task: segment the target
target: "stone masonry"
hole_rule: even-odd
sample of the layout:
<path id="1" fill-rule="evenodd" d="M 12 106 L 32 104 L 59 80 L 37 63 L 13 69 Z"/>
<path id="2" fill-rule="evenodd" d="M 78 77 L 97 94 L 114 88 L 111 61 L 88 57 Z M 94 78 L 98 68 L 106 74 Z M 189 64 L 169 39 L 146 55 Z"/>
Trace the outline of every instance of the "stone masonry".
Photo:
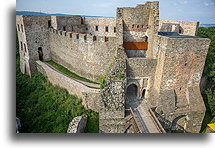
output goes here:
<path id="1" fill-rule="evenodd" d="M 143 102 L 147 102 L 148 107 L 152 109 L 160 121 L 164 128 L 171 132 L 171 129 L 179 129 L 187 132 L 198 133 L 205 113 L 205 106 L 201 95 L 199 86 L 210 41 L 208 38 L 200 38 L 196 36 L 199 23 L 200 22 L 159 20 L 159 2 L 147 2 L 132 8 L 117 8 L 116 14 L 116 18 L 92 17 L 84 17 L 76 15 L 66 16 L 48 16 L 16 15 L 16 24 L 19 42 L 20 60 L 20 66 L 21 72 L 30 76 L 38 71 L 46 75 L 51 83 L 67 89 L 69 93 L 77 96 L 83 100 L 83 105 L 87 108 L 99 112 L 100 130 L 101 133 L 125 133 L 129 128 L 127 111 L 130 109 L 142 108 Z M 73 72 L 81 76 L 97 82 L 102 77 L 104 78 L 103 82 L 104 88 L 96 89 L 87 86 L 80 82 L 70 78 L 50 67 L 46 62 L 51 60 L 63 66 Z M 168 122 L 168 126 L 164 125 Z"/>

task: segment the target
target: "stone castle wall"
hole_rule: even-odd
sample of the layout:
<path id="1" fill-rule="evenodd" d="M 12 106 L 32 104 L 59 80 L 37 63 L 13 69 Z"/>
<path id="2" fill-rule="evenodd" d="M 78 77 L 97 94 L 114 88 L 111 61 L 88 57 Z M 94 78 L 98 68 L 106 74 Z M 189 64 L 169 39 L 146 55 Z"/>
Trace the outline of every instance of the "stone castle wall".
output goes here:
<path id="1" fill-rule="evenodd" d="M 91 34 L 98 36 L 103 36 L 112 37 L 116 36 L 116 19 L 114 18 L 94 17 L 90 17 L 72 16 L 52 16 L 52 24 L 54 29 L 67 31 L 70 32 L 82 33 Z M 57 24 L 57 28 L 56 26 L 55 24 Z"/>
<path id="2" fill-rule="evenodd" d="M 105 37 L 95 36 L 87 34 L 81 34 L 61 31 L 50 29 L 50 40 L 51 54 L 52 60 L 60 64 L 69 69 L 69 70 L 89 79 L 96 81 L 97 81 L 99 77 L 103 76 L 108 68 L 114 57 L 115 51 L 117 47 L 116 42 L 116 38 L 114 37 Z"/>
<path id="3" fill-rule="evenodd" d="M 166 20 L 160 20 L 159 25 L 159 31 L 161 32 L 165 31 L 164 32 L 168 31 L 166 32 L 173 32 L 173 30 L 174 30 L 179 33 L 179 34 L 184 35 L 196 36 L 197 34 L 199 23 L 200 22 L 186 21 L 182 21 Z M 179 28 L 175 30 L 175 27 L 172 27 L 166 30 L 164 29 L 163 31 L 162 26 L 163 23 L 170 23 L 174 25 L 172 26 L 176 25 L 176 28 L 178 24 L 179 26 Z"/>
<path id="4" fill-rule="evenodd" d="M 82 99 L 82 103 L 85 108 L 90 109 L 94 111 L 98 112 L 99 108 L 100 94 L 99 89 L 96 89 L 90 88 L 79 82 L 74 80 L 63 74 L 53 69 L 46 64 L 40 61 L 37 61 L 37 67 L 38 71 L 44 74 L 53 85 L 56 85 L 66 89 L 69 93 L 69 94 L 77 96 L 77 97 Z"/>
<path id="5" fill-rule="evenodd" d="M 23 73 L 27 73 L 30 75 L 35 72 L 37 71 L 36 68 L 36 61 L 39 60 L 38 49 L 41 48 L 43 52 L 43 61 L 47 61 L 51 59 L 50 54 L 50 50 L 49 31 L 48 20 L 52 19 L 51 18 L 50 16 L 38 16 L 26 15 L 24 16 L 20 15 L 22 16 L 17 16 L 17 25 L 20 24 L 20 28 L 24 28 L 19 31 L 18 30 L 18 35 L 20 44 L 20 48 L 23 47 L 20 51 L 22 61 L 20 66 L 22 66 L 21 70 L 22 70 Z M 23 72 L 26 71 L 27 69 L 27 72 Z M 22 62 L 25 61 L 27 62 Z M 27 68 L 22 68 L 25 67 Z"/>
<path id="6" fill-rule="evenodd" d="M 195 132 L 199 132 L 201 125 L 201 121 L 203 120 L 205 108 L 203 100 L 199 89 L 199 85 L 203 69 L 206 56 L 210 41 L 207 39 L 194 37 L 184 36 L 173 37 L 169 36 L 162 36 L 160 41 L 165 41 L 161 46 L 158 56 L 158 63 L 155 75 L 155 90 L 159 89 L 158 90 L 159 95 L 160 94 L 158 99 L 159 101 L 158 105 L 164 113 L 167 119 L 174 115 L 183 114 L 187 115 L 190 120 L 185 123 L 191 125 L 191 122 L 196 122 L 195 127 L 193 124 L 193 128 L 188 130 Z M 198 111 L 199 118 L 193 118 Z M 160 84 L 160 86 L 157 85 Z"/>
<path id="7" fill-rule="evenodd" d="M 16 28 L 18 29 L 16 29 L 18 37 L 19 42 L 19 46 L 20 62 L 20 69 L 22 73 L 29 75 L 31 75 L 30 64 L 29 55 L 29 51 L 27 49 L 28 46 L 25 31 L 26 33 L 24 26 L 23 16 L 21 15 L 17 15 L 16 18 Z"/>
<path id="8" fill-rule="evenodd" d="M 85 33 L 90 34 L 92 34 L 98 36 L 115 37 L 116 35 L 116 18 L 110 18 L 106 17 L 108 18 L 100 17 L 84 17 L 85 29 L 86 30 Z M 98 26 L 98 31 L 96 31 L 96 26 Z M 107 26 L 107 30 L 106 32 L 106 28 Z"/>

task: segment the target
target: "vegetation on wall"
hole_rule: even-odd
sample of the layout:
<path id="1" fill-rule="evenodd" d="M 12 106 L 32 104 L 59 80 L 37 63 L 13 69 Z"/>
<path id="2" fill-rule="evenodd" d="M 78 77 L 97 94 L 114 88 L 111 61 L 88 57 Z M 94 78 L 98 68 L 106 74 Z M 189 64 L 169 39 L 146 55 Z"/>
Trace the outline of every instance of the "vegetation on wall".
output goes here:
<path id="1" fill-rule="evenodd" d="M 205 27 L 200 27 L 198 31 L 198 36 L 202 37 L 209 38 L 211 41 L 205 64 L 204 73 L 203 71 L 203 76 L 207 77 L 206 89 L 203 91 L 202 96 L 203 96 L 206 107 L 206 112 L 204 120 L 203 120 L 201 132 L 203 132 L 207 126 L 207 124 L 211 122 L 215 117 L 215 47 L 214 49 L 215 41 L 215 27 L 203 28 Z"/>
<path id="2" fill-rule="evenodd" d="M 83 108 L 81 99 L 71 95 L 69 95 L 67 91 L 57 86 L 53 86 L 47 79 L 47 78 L 40 73 L 35 74 L 30 78 L 29 76 L 25 75 L 20 72 L 19 63 L 18 42 L 16 48 L 16 116 L 20 119 L 22 128 L 19 132 L 30 133 L 65 133 L 67 130 L 69 124 L 74 117 L 82 115 L 87 115 L 88 117 L 87 125 L 84 132 L 97 133 L 99 129 L 98 122 L 98 113 Z"/>
<path id="3" fill-rule="evenodd" d="M 80 76 L 70 71 L 66 68 L 59 64 L 53 61 L 48 61 L 47 63 L 51 65 L 57 69 L 58 70 L 70 77 L 75 79 L 90 83 L 96 84 L 100 84 L 99 83 L 92 81 L 86 78 Z"/>

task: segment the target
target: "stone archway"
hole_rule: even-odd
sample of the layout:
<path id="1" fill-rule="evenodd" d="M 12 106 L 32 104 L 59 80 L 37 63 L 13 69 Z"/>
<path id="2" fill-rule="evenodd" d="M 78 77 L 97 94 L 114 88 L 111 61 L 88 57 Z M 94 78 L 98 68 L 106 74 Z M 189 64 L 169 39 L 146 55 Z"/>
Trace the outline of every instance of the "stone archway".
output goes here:
<path id="1" fill-rule="evenodd" d="M 126 97 L 125 102 L 125 108 L 127 109 L 131 108 L 135 108 L 138 107 L 139 103 L 138 98 L 137 100 L 138 96 L 138 86 L 135 84 L 131 84 L 127 87 L 126 92 L 126 94 L 125 99 Z"/>

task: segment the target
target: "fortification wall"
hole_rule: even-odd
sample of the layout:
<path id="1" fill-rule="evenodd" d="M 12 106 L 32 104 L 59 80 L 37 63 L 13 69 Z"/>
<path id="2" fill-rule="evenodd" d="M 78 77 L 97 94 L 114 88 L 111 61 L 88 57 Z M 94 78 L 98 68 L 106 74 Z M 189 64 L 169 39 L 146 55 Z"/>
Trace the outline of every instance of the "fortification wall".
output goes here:
<path id="1" fill-rule="evenodd" d="M 179 24 L 179 28 L 175 30 L 174 29 L 174 28 L 173 26 L 172 31 L 169 30 L 171 30 L 170 27 L 168 31 L 167 29 L 166 31 L 172 32 L 175 31 L 182 35 L 185 35 L 196 36 L 197 34 L 199 23 L 200 22 L 186 21 L 182 21 L 166 20 L 160 20 L 159 25 L 159 30 L 160 32 L 164 31 L 166 30 L 165 29 L 162 29 L 162 24 L 165 23 Z"/>
<path id="2" fill-rule="evenodd" d="M 116 38 L 112 37 L 106 37 L 94 36 L 87 34 L 81 34 L 50 29 L 50 36 L 51 52 L 52 60 L 62 65 L 67 68 L 71 71 L 76 73 L 82 76 L 92 80 L 97 81 L 99 77 L 105 75 L 106 71 L 111 63 L 112 63 L 115 53 L 115 51 L 117 47 Z"/>
<path id="3" fill-rule="evenodd" d="M 153 86 L 154 80 L 155 71 L 157 63 L 156 59 L 137 58 L 136 58 L 128 58 L 127 61 L 127 67 L 126 72 L 127 70 L 127 76 L 128 86 L 133 83 L 137 85 L 139 89 L 138 93 L 139 92 L 140 93 L 139 96 L 142 96 L 142 94 L 141 94 L 144 89 L 146 89 L 145 96 L 144 94 L 144 99 L 152 99 L 151 98 L 151 94 L 153 94 L 152 90 Z M 152 100 L 148 100 L 150 101 Z"/>
<path id="4" fill-rule="evenodd" d="M 66 89 L 71 95 L 75 95 L 80 98 L 82 99 L 82 103 L 85 107 L 85 108 L 93 110 L 98 112 L 99 108 L 100 94 L 99 89 L 96 89 L 90 88 L 86 86 L 81 83 L 74 80 L 63 74 L 56 71 L 50 67 L 46 64 L 40 61 L 37 61 L 37 67 L 38 71 L 42 73 L 47 76 L 49 81 L 54 85 L 56 85 Z"/>
<path id="5" fill-rule="evenodd" d="M 114 37 L 116 36 L 116 18 L 110 18 L 106 17 L 108 18 L 98 17 L 84 17 L 84 22 L 86 26 L 85 31 L 86 29 L 85 33 L 90 34 L 90 33 L 97 36 L 101 36 Z M 98 28 L 98 30 L 96 30 L 96 25 Z"/>
<path id="6" fill-rule="evenodd" d="M 50 47 L 49 40 L 48 21 L 50 20 L 50 16 L 44 16 L 30 15 L 26 15 L 22 17 L 23 21 L 23 33 L 25 37 L 24 46 L 25 56 L 28 56 L 29 64 L 30 68 L 30 72 L 31 74 L 37 71 L 36 68 L 36 64 L 35 62 L 40 59 L 39 58 L 38 50 L 39 48 L 41 49 L 43 54 L 42 55 L 43 59 L 41 60 L 47 61 L 51 59 L 50 56 Z M 21 40 L 23 38 L 19 36 Z"/>
<path id="7" fill-rule="evenodd" d="M 177 115 L 185 115 L 189 114 L 188 117 L 190 119 L 186 124 L 192 125 L 191 121 L 192 122 L 197 124 L 189 127 L 193 127 L 188 130 L 191 132 L 196 132 L 200 130 L 201 125 L 201 121 L 203 120 L 205 109 L 204 103 L 199 89 L 199 85 L 201 77 L 204 67 L 205 60 L 210 42 L 209 39 L 201 38 L 186 36 L 179 36 L 171 37 L 163 36 L 161 41 L 163 40 L 164 44 L 161 43 L 162 47 L 158 55 L 158 64 L 157 69 L 155 75 L 155 84 L 155 88 L 159 89 L 160 86 L 158 101 L 159 100 L 158 108 L 163 111 L 167 119 L 170 119 L 170 116 Z M 198 113 L 198 117 L 194 116 L 197 111 Z M 185 125 L 181 123 L 182 128 Z"/>
<path id="8" fill-rule="evenodd" d="M 85 31 L 85 27 L 84 23 L 82 23 L 83 21 L 81 16 L 76 15 L 73 15 L 69 16 L 56 16 L 57 24 L 57 30 L 62 30 L 71 32 L 84 33 Z"/>
<path id="9" fill-rule="evenodd" d="M 148 34 L 146 32 L 148 28 L 149 14 L 149 3 L 144 4 L 146 5 L 138 5 L 137 7 L 133 8 L 127 7 L 129 8 L 117 8 L 117 17 L 122 19 L 123 21 L 123 37 L 125 42 L 139 42 L 144 40 L 145 41 L 142 37 L 143 37 Z"/>
<path id="10" fill-rule="evenodd" d="M 29 75 L 31 75 L 30 65 L 29 62 L 30 64 L 29 58 L 30 60 L 29 55 L 29 53 L 27 49 L 28 45 L 27 43 L 25 31 L 23 17 L 22 15 L 16 15 L 16 25 L 19 44 L 19 48 L 20 60 L 20 69 L 22 73 Z"/>

